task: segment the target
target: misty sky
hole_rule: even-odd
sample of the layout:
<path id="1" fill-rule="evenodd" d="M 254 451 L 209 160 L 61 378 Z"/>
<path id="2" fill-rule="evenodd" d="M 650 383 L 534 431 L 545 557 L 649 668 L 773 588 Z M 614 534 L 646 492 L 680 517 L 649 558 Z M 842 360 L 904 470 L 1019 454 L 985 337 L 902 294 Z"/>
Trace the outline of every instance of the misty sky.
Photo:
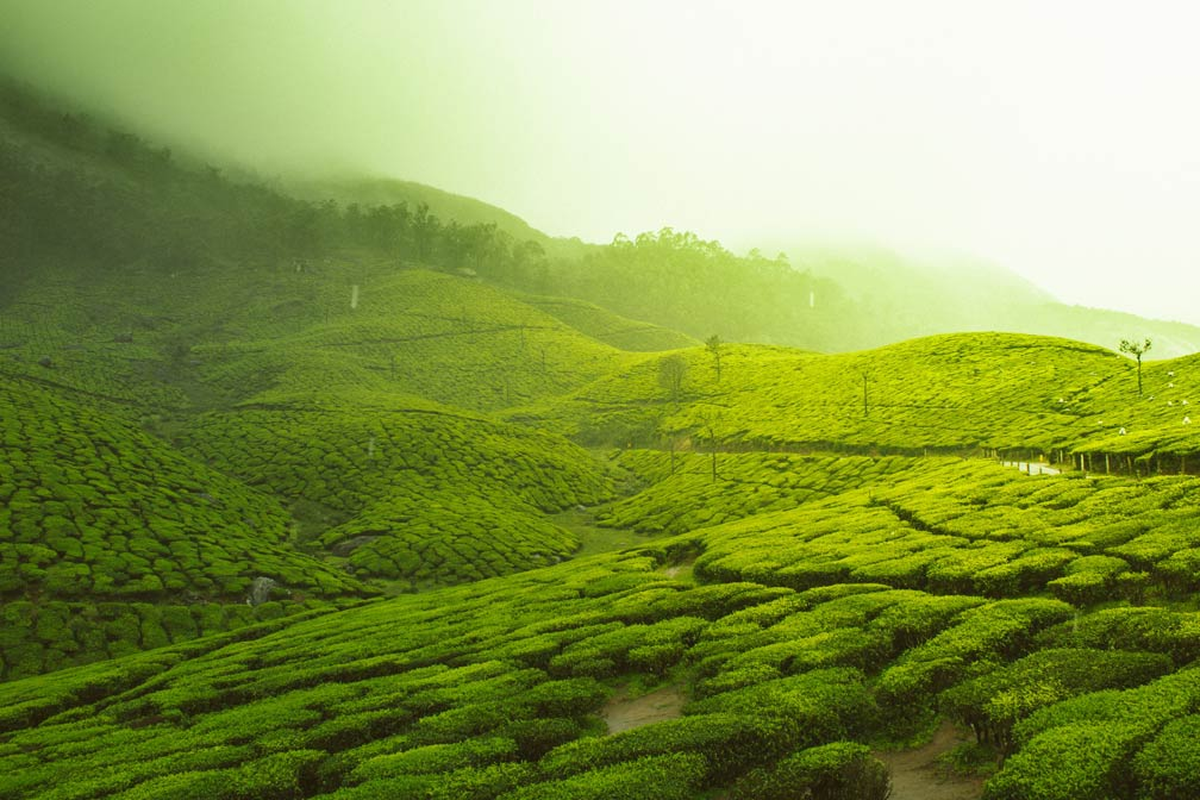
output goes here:
<path id="1" fill-rule="evenodd" d="M 549 233 L 597 241 L 672 224 L 742 250 L 759 244 L 770 251 L 811 239 L 863 239 L 896 247 L 956 249 L 995 261 L 1028 277 L 1063 300 L 1200 323 L 1200 102 L 1199 12 L 1189 3 L 916 1 L 840 2 L 497 0 L 102 0 L 0 0 L 0 68 L 123 115 L 153 135 L 261 166 L 264 172 L 356 170 L 419 181 L 501 205 Z"/>

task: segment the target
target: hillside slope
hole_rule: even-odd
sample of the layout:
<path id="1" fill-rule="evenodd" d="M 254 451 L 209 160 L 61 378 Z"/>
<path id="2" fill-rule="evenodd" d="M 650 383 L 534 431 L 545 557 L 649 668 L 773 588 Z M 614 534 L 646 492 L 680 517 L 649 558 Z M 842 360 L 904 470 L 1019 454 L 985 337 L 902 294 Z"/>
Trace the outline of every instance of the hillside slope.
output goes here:
<path id="1" fill-rule="evenodd" d="M 328 595 L 361 592 L 356 580 L 288 547 L 289 518 L 275 500 L 186 459 L 171 448 L 125 422 L 87 409 L 24 380 L 0 385 L 2 432 L 0 443 L 0 552 L 0 591 L 7 600 L 24 594 L 57 599 L 157 599 L 189 593 L 241 601 L 256 575 L 271 575 L 285 587 Z"/>
<path id="2" fill-rule="evenodd" d="M 1200 654 L 1193 611 L 1092 606 L 1106 597 L 1185 596 L 1196 588 L 1168 563 L 1147 556 L 1130 524 L 1194 484 L 1165 479 L 1137 506 L 1112 502 L 1136 485 L 1127 479 L 1034 478 L 988 463 L 971 464 L 959 487 L 937 492 L 965 468 L 959 459 L 930 462 L 879 497 L 860 489 L 800 510 L 772 513 L 697 531 L 645 548 L 343 611 L 238 642 L 216 639 L 1 686 L 0 757 L 9 797 L 164 797 L 197 792 L 213 798 L 426 796 L 506 798 L 645 796 L 688 798 L 721 788 L 740 798 L 788 795 L 832 782 L 842 797 L 864 797 L 864 780 L 887 782 L 863 743 L 883 733 L 901 734 L 936 711 L 989 732 L 989 741 L 1016 753 L 988 787 L 986 797 L 1018 797 L 1050 774 L 1097 797 L 1111 791 L 1123 758 L 1138 757 L 1135 788 L 1170 779 L 1169 759 L 1184 757 L 1190 745 L 1176 734 L 1200 690 L 1195 669 L 1177 669 Z M 606 737 L 598 714 L 615 686 L 666 681 L 685 692 L 683 716 Z M 1130 720 L 1112 733 L 1121 747 L 1091 753 L 1085 763 L 1053 761 L 1055 737 L 1078 735 L 1070 720 L 1101 711 Z M 1015 717 L 987 702 L 998 690 L 1023 697 Z M 1182 520 L 1195 511 L 1190 504 L 1161 512 Z M 1057 517 L 1070 522 L 1071 535 L 1054 535 Z"/>
<path id="3" fill-rule="evenodd" d="M 1139 459 L 1139 471 L 1182 471 L 1200 444 L 1188 412 L 1196 388 L 1194 356 L 1145 365 L 1143 396 L 1138 395 L 1135 363 L 1109 350 L 1063 339 L 1013 334 L 973 333 L 929 337 L 856 353 L 823 355 L 787 349 L 745 345 L 722 345 L 719 381 L 713 351 L 700 347 L 643 356 L 640 361 L 558 399 L 504 412 L 510 419 L 554 429 L 582 441 L 712 451 L 764 450 L 915 454 L 949 452 L 965 455 L 1000 453 L 1078 463 L 1073 454 L 1122 453 L 1122 462 L 1110 464 L 1109 471 L 1133 472 L 1123 458 Z M 679 377 L 678 394 L 665 376 L 674 361 Z M 1082 465 L 1103 470 L 1102 459 Z"/>
<path id="4" fill-rule="evenodd" d="M 398 207 L 357 211 L 290 198 L 186 165 L 140 141 L 0 92 L 0 110 L 17 108 L 21 142 L 0 142 L 1 239 L 0 389 L 0 798 L 281 800 L 300 797 L 505 799 L 887 797 L 887 769 L 872 754 L 948 722 L 973 729 L 979 746 L 955 755 L 995 767 L 986 800 L 1199 797 L 1195 712 L 1200 706 L 1199 440 L 1191 423 L 1197 356 L 1143 365 L 1141 387 L 1132 360 L 1082 342 L 1006 333 L 953 333 L 830 356 L 776 344 L 702 344 L 728 320 L 779 341 L 848 342 L 872 322 L 836 282 L 668 230 L 589 252 L 575 284 L 686 323 L 690 337 L 579 299 L 544 295 L 553 265 L 489 229 Z M 649 724 L 616 732 L 611 712 L 654 691 L 675 698 Z M 1003 460 L 1055 461 L 1065 473 L 1036 476 Z"/>

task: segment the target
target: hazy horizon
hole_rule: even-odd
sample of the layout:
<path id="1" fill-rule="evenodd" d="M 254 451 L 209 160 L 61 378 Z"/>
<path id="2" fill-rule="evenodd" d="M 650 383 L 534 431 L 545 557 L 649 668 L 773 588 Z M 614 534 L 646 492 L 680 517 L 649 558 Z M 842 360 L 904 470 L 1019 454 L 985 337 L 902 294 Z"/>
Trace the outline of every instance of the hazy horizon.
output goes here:
<path id="1" fill-rule="evenodd" d="M 1162 5 L 1135 15 L 1088 4 L 821 3 L 633 2 L 595 3 L 519 2 L 205 2 L 118 0 L 102 3 L 1 0 L 0 70 L 129 120 L 150 136 L 273 172 L 371 173 L 424 183 L 502 206 L 547 233 L 596 241 L 671 225 L 741 250 L 758 245 L 768 252 L 807 242 L 859 241 L 907 252 L 961 252 L 1011 269 L 1064 301 L 1200 324 L 1200 244 L 1192 234 L 1191 210 L 1200 202 L 1200 115 L 1187 100 L 1200 75 L 1200 56 L 1188 42 L 1195 20 L 1185 7 Z"/>

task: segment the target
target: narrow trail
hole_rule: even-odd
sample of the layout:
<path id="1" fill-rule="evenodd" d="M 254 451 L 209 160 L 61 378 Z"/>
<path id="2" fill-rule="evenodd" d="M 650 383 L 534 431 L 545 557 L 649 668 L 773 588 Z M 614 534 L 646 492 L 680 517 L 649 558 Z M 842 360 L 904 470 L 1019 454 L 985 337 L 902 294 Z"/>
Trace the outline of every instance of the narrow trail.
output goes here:
<path id="1" fill-rule="evenodd" d="M 948 721 L 944 721 L 928 744 L 916 749 L 888 752 L 876 752 L 876 756 L 889 767 L 892 779 L 892 790 L 889 800 L 977 800 L 982 794 L 984 779 L 976 777 L 956 775 L 941 768 L 937 762 L 937 758 L 962 743 L 971 741 L 970 734 L 958 728 Z"/>
<path id="2" fill-rule="evenodd" d="M 1063 471 L 1043 463 L 1031 462 L 1009 461 L 1002 461 L 1001 464 L 1006 467 L 1015 467 L 1020 471 L 1030 475 L 1060 475 Z"/>
<path id="3" fill-rule="evenodd" d="M 613 734 L 681 716 L 682 709 L 687 700 L 686 696 L 681 688 L 674 686 L 668 686 L 631 699 L 627 695 L 627 689 L 622 689 L 608 701 L 602 709 L 600 715 L 607 725 L 609 734 Z"/>

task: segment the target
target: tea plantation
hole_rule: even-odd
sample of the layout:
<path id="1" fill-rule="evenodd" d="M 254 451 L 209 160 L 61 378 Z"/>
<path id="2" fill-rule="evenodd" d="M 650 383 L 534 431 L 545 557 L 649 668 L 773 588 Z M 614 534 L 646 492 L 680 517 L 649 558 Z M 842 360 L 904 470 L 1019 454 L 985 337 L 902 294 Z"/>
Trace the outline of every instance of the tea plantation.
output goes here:
<path id="1" fill-rule="evenodd" d="M 944 334 L 833 356 L 765 343 L 722 342 L 740 330 L 773 330 L 772 341 L 852 342 L 863 311 L 831 281 L 668 228 L 600 248 L 482 220 L 438 219 L 426 206 L 311 203 L 206 167 L 3 83 L 0 92 L 0 549 L 0 800 L 290 800 L 294 798 L 496 800 L 886 800 L 896 763 L 951 733 L 974 739 L 941 755 L 950 778 L 985 800 L 1175 800 L 1200 797 L 1200 423 L 1200 356 L 1139 363 L 1091 343 L 1011 333 Z M 572 286 L 686 323 L 689 336 L 571 297 L 546 296 L 550 286 Z"/>
<path id="2" fill-rule="evenodd" d="M 319 560 L 299 553 L 288 544 L 289 517 L 276 500 L 215 471 L 199 466 L 130 424 L 71 402 L 24 380 L 0 385 L 0 501 L 0 565 L 0 593 L 10 599 L 22 594 L 62 599 L 152 600 L 189 595 L 240 600 L 255 575 L 271 575 L 294 590 L 335 597 L 363 589 L 356 581 Z"/>
<path id="3" fill-rule="evenodd" d="M 507 412 L 585 439 L 600 432 L 646 445 L 668 446 L 671 441 L 688 441 L 706 448 L 924 454 L 932 452 L 981 453 L 994 450 L 1063 455 L 1090 439 L 1118 434 L 1130 407 L 1138 403 L 1132 363 L 1109 350 L 1066 340 L 1011 334 L 960 334 L 929 337 L 860 353 L 821 355 L 777 347 L 724 345 L 720 380 L 711 353 L 701 346 L 677 353 L 685 360 L 678 394 L 662 384 L 663 354 L 655 354 L 557 400 Z"/>
<path id="4" fill-rule="evenodd" d="M 671 329 L 623 317 L 593 304 L 571 298 L 536 296 L 525 296 L 524 302 L 562 321 L 571 327 L 601 342 L 625 351 L 662 351 L 699 345 L 695 339 Z"/>
<path id="5" fill-rule="evenodd" d="M 307 520 L 324 546 L 347 553 L 354 572 L 397 579 L 449 582 L 492 576 L 562 560 L 578 547 L 576 538 L 544 519 L 546 513 L 581 504 L 594 504 L 612 495 L 612 482 L 603 465 L 578 447 L 537 432 L 425 403 L 410 407 L 394 402 L 350 408 L 315 408 L 305 403 L 261 409 L 254 406 L 198 416 L 183 438 L 184 452 L 291 502 L 324 509 L 328 526 Z"/>
<path id="6" fill-rule="evenodd" d="M 148 273 L 142 285 L 31 283 L 3 317 L 0 398 L 0 798 L 841 798 L 884 799 L 890 778 L 878 754 L 919 741 L 945 719 L 974 733 L 976 757 L 993 766 L 984 798 L 1170 798 L 1196 795 L 1200 591 L 1199 462 L 1187 417 L 1193 358 L 1146 365 L 1139 397 L 1132 363 L 1101 347 L 1008 333 L 930 337 L 868 352 L 829 356 L 768 346 L 719 344 L 720 377 L 712 347 L 572 300 L 511 294 L 471 279 L 349 255 L 325 262 L 168 276 Z M 682 706 L 615 734 L 606 725 L 612 710 L 658 688 L 682 697 Z M 1055 463 L 1063 475 L 1028 475 L 1001 459 Z"/>
<path id="7" fill-rule="evenodd" d="M 1131 581 L 1115 537 L 1084 545 L 1076 538 L 1047 540 L 1037 517 L 1096 517 L 1116 529 L 1149 507 L 1172 513 L 1191 486 L 1153 486 L 1141 507 L 1118 501 L 1134 480 L 1034 477 L 984 462 L 942 459 L 898 480 L 658 541 L 653 545 L 323 614 L 276 631 L 254 627 L 0 686 L 4 797 L 694 797 L 720 786 L 738 797 L 791 797 L 819 786 L 839 797 L 881 796 L 885 781 L 867 743 L 906 735 L 937 714 L 959 720 L 1009 759 L 987 786 L 985 797 L 1158 797 L 1195 791 L 1195 775 L 1177 767 L 1194 746 L 1187 733 L 1200 694 L 1188 664 L 1200 655 L 1200 625 L 1184 602 L 1190 593 L 1152 565 Z M 600 715 L 614 687 L 681 686 L 689 698 L 681 716 L 607 736 Z M 1101 574 L 1111 588 L 1090 599 L 1054 589 L 1063 576 Z M 934 489 L 954 468 L 968 473 L 965 488 Z M 981 523 L 992 507 L 1010 510 L 1005 527 Z M 1138 599 L 1112 604 L 1125 591 Z"/>

